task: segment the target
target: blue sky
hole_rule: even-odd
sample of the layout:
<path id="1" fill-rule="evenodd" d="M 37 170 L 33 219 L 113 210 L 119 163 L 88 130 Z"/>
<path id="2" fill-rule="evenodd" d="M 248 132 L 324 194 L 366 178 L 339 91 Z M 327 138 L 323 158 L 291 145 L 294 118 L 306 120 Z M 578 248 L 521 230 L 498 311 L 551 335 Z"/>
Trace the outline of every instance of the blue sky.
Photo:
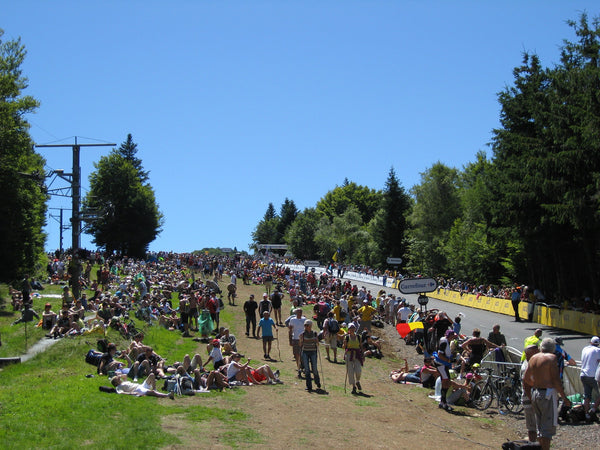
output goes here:
<path id="1" fill-rule="evenodd" d="M 0 21 L 5 40 L 20 37 L 29 54 L 22 68 L 30 83 L 25 93 L 41 101 L 40 109 L 28 117 L 36 144 L 72 144 L 76 135 L 79 143 L 122 143 L 131 132 L 165 218 L 164 230 L 150 246 L 150 250 L 190 251 L 207 247 L 233 247 L 248 251 L 252 231 L 272 201 L 277 211 L 287 197 L 301 210 L 311 206 L 345 179 L 376 189 L 382 189 L 392 166 L 406 190 L 419 183 L 421 174 L 437 161 L 459 168 L 474 160 L 478 150 L 488 150 L 492 130 L 499 125 L 497 93 L 512 82 L 512 71 L 526 51 L 538 54 L 544 66 L 557 64 L 563 39 L 576 40 L 571 28 L 564 23 L 586 11 L 590 18 L 600 15 L 597 1 L 273 1 L 55 1 L 3 0 Z M 71 150 L 39 148 L 50 169 L 71 169 Z M 95 161 L 110 151 L 110 147 L 82 149 L 81 162 L 84 191 Z M 49 217 L 47 249 L 58 248 L 59 224 Z M 70 199 L 52 198 L 50 208 L 70 208 Z M 90 236 L 82 236 L 82 245 L 92 249 Z M 70 247 L 70 231 L 65 232 L 64 245 Z"/>

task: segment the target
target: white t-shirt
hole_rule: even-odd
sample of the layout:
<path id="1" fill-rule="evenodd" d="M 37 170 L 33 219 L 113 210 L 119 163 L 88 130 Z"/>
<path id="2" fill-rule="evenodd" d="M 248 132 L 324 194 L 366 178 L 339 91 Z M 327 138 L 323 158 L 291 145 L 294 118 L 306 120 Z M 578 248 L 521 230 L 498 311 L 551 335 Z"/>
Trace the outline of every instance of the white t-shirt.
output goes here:
<path id="1" fill-rule="evenodd" d="M 289 324 L 292 328 L 292 339 L 294 340 L 298 340 L 300 335 L 304 330 L 304 323 L 307 319 L 305 317 L 297 318 L 295 315 L 291 320 L 290 318 Z"/>
<path id="2" fill-rule="evenodd" d="M 348 313 L 348 303 L 347 299 L 343 298 L 340 301 L 340 306 L 344 313 Z"/>
<path id="3" fill-rule="evenodd" d="M 240 370 L 233 361 L 229 365 L 228 363 L 227 371 L 227 375 L 228 379 L 230 379 L 238 374 Z"/>
<path id="4" fill-rule="evenodd" d="M 410 308 L 405 306 L 405 307 L 399 309 L 397 313 L 398 319 L 404 321 L 408 321 L 409 317 L 411 316 L 412 312 Z"/>
<path id="5" fill-rule="evenodd" d="M 599 363 L 600 359 L 600 347 L 591 345 L 587 345 L 582 351 L 581 362 L 581 376 L 591 377 L 595 377 Z"/>
<path id="6" fill-rule="evenodd" d="M 219 362 L 219 361 L 223 360 L 222 352 L 221 351 L 220 347 L 213 347 L 213 348 L 210 353 L 209 356 L 212 357 L 213 363 Z"/>

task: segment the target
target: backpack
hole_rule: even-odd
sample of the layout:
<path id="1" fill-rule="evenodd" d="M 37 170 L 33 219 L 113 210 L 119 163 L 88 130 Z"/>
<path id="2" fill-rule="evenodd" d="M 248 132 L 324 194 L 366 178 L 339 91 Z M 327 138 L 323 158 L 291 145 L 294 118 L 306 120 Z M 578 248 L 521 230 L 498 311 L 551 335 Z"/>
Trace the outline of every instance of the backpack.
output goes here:
<path id="1" fill-rule="evenodd" d="M 91 349 L 90 349 L 86 355 L 85 357 L 85 361 L 89 364 L 90 364 L 98 368 L 102 357 L 104 353 Z"/>
<path id="2" fill-rule="evenodd" d="M 329 332 L 333 334 L 337 334 L 339 332 L 340 328 L 339 324 L 337 320 L 333 318 L 330 318 L 328 321 L 328 328 Z"/>
<path id="3" fill-rule="evenodd" d="M 318 304 L 318 314 L 322 316 L 326 316 L 328 313 L 330 309 L 328 304 L 323 302 Z"/>
<path id="4" fill-rule="evenodd" d="M 186 395 L 195 395 L 193 384 L 193 382 L 191 378 L 187 376 L 184 376 L 179 379 L 181 394 Z"/>

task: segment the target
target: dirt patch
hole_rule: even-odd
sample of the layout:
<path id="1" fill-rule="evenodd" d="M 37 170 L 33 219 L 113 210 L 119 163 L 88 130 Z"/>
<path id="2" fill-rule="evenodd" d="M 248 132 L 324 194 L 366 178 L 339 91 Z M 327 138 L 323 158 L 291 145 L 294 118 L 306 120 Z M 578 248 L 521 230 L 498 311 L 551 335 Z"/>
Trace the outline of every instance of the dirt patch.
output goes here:
<path id="1" fill-rule="evenodd" d="M 419 363 L 421 358 L 412 347 L 408 347 L 393 328 L 374 329 L 373 334 L 378 334 L 383 341 L 384 359 L 366 359 L 361 380 L 364 396 L 351 395 L 347 386 L 345 393 L 345 364 L 327 362 L 325 349 L 321 346 L 319 365 L 325 393 L 321 394 L 305 392 L 305 381 L 298 379 L 285 328 L 279 331 L 281 337 L 279 349 L 274 341 L 271 357 L 284 361 L 263 361 L 262 341 L 244 336 L 245 323 L 242 305 L 251 292 L 259 299 L 263 290 L 257 286 L 238 286 L 238 306 L 226 306 L 228 312 L 232 312 L 233 318 L 228 325 L 237 338 L 239 351 L 253 358 L 252 366 L 267 363 L 274 369 L 280 369 L 284 385 L 237 387 L 245 391 L 242 395 L 226 392 L 177 399 L 177 404 L 213 406 L 217 408 L 234 408 L 244 413 L 245 419 L 238 425 L 244 429 L 254 431 L 258 435 L 250 442 L 227 440 L 224 447 L 264 448 L 337 447 L 348 446 L 359 448 L 388 448 L 393 445 L 398 447 L 425 448 L 443 441 L 444 446 L 468 448 L 485 447 L 499 448 L 502 442 L 521 437 L 523 432 L 504 420 L 469 408 L 457 408 L 452 414 L 439 409 L 436 402 L 427 396 L 433 391 L 416 386 L 394 384 L 389 378 L 390 369 L 400 367 L 400 358 L 408 359 L 409 364 Z M 223 426 L 210 420 L 189 427 L 187 421 L 174 416 L 164 418 L 165 430 L 180 437 L 182 444 L 171 448 L 193 447 L 200 444 L 223 449 L 224 441 L 219 437 L 236 432 L 235 426 Z M 284 311 L 288 311 L 291 304 L 284 298 Z"/>

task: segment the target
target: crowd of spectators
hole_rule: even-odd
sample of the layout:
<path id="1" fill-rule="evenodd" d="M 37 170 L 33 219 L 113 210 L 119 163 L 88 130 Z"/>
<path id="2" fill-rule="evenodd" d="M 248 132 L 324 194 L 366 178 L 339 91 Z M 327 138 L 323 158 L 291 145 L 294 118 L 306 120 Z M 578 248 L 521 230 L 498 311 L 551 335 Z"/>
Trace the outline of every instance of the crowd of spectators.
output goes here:
<path id="1" fill-rule="evenodd" d="M 469 283 L 451 278 L 437 277 L 438 287 L 438 291 L 453 291 L 458 292 L 462 295 L 466 294 L 511 300 L 516 296 L 521 301 L 527 302 L 531 304 L 540 303 L 550 306 L 586 312 L 596 313 L 600 313 L 600 299 L 594 299 L 588 295 L 581 298 L 574 298 L 562 301 L 555 300 L 547 297 L 539 287 L 533 287 L 518 284 L 498 286 Z"/>

